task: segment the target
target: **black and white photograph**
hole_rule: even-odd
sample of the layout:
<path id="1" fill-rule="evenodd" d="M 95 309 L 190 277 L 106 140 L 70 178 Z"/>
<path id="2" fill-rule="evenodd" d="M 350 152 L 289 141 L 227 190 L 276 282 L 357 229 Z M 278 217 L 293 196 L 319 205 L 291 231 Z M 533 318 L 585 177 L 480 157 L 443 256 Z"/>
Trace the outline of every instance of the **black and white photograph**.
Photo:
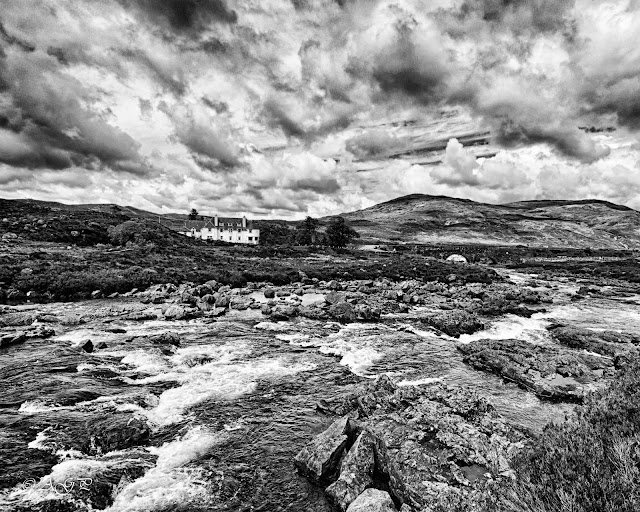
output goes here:
<path id="1" fill-rule="evenodd" d="M 640 512 L 640 0 L 0 0 L 0 512 Z"/>

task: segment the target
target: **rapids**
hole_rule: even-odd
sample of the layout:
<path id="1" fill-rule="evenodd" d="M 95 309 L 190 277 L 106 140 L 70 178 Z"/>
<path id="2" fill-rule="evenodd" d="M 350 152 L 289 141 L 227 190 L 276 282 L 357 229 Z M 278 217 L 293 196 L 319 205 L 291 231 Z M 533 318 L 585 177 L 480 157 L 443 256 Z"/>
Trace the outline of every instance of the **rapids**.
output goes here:
<path id="1" fill-rule="evenodd" d="M 0 414 L 1 510 L 34 510 L 44 499 L 63 498 L 89 509 L 104 509 L 111 512 L 183 510 L 246 511 L 331 511 L 322 491 L 297 475 L 292 464 L 293 456 L 315 434 L 326 428 L 333 418 L 318 412 L 315 404 L 348 392 L 357 382 L 387 373 L 401 385 L 427 385 L 434 381 L 473 387 L 483 393 L 509 421 L 531 429 L 540 429 L 548 422 L 563 420 L 573 406 L 541 401 L 535 396 L 492 375 L 466 367 L 455 344 L 485 338 L 520 338 L 536 344 L 552 343 L 545 326 L 557 319 L 599 329 L 640 329 L 640 307 L 632 301 L 596 299 L 572 304 L 565 289 L 559 289 L 556 302 L 530 319 L 509 315 L 495 320 L 485 331 L 452 339 L 398 314 L 379 323 L 342 325 L 323 321 L 265 322 L 259 311 L 232 312 L 212 323 L 201 320 L 132 322 L 96 317 L 86 324 L 64 327 L 53 339 L 29 341 L 0 351 Z M 80 442 L 88 438 L 92 421 L 114 417 L 137 418 L 151 425 L 148 443 L 102 453 Z M 162 333 L 168 331 L 180 334 L 181 347 L 127 344 L 130 337 Z M 71 304 L 48 304 L 41 307 L 49 313 L 92 311 L 94 302 Z M 74 348 L 87 339 L 108 347 L 88 354 Z M 108 481 L 118 483 L 114 495 L 100 491 Z"/>

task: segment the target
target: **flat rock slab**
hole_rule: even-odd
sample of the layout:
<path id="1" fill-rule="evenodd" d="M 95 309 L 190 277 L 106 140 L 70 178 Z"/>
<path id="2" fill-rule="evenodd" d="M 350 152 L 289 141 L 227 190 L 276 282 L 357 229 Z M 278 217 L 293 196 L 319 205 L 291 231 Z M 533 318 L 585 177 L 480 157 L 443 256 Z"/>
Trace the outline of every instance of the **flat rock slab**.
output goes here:
<path id="1" fill-rule="evenodd" d="M 517 384 L 542 398 L 566 401 L 582 401 L 586 395 L 604 385 L 607 379 L 615 375 L 615 365 L 611 358 L 573 351 L 562 347 L 551 345 L 535 345 L 522 340 L 511 339 L 497 340 L 486 339 L 458 345 L 458 350 L 464 354 L 464 362 L 478 369 L 491 372 Z"/>
<path id="2" fill-rule="evenodd" d="M 627 356 L 637 355 L 638 350 L 634 345 L 640 343 L 640 338 L 632 334 L 613 331 L 594 331 L 584 328 L 561 324 L 552 324 L 547 328 L 552 337 L 559 343 L 570 348 L 589 351 L 610 357 Z"/>

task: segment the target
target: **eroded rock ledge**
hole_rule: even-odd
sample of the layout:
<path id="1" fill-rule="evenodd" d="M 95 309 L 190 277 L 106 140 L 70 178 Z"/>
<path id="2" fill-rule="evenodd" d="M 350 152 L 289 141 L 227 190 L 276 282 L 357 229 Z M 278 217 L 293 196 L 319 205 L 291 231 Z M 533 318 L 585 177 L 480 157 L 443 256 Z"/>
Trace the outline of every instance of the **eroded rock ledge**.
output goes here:
<path id="1" fill-rule="evenodd" d="M 504 421 L 484 398 L 465 388 L 453 388 L 440 384 L 423 387 L 397 387 L 387 376 L 382 376 L 359 391 L 331 404 L 323 403 L 322 408 L 343 415 L 299 452 L 294 461 L 299 472 L 324 488 L 328 497 L 339 511 L 376 510 L 426 511 L 451 504 L 463 504 L 472 510 L 484 487 L 490 482 L 513 477 L 509 461 L 525 445 L 527 435 Z M 361 508 L 361 503 L 367 503 L 369 508 Z"/>
<path id="2" fill-rule="evenodd" d="M 614 376 L 616 368 L 614 359 L 584 352 L 579 352 L 555 345 L 536 345 L 522 340 L 512 339 L 503 339 L 499 340 L 486 339 L 456 346 L 464 355 L 464 362 L 477 369 L 491 372 L 532 392 L 541 398 L 556 400 L 581 402 L 587 394 L 605 385 L 607 380 Z"/>

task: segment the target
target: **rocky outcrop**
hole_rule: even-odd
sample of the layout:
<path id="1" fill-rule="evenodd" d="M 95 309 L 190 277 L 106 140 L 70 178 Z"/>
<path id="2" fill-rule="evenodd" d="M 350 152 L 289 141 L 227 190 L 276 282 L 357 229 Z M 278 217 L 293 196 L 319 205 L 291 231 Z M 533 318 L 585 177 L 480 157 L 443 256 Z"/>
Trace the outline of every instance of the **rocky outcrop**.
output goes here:
<path id="1" fill-rule="evenodd" d="M 487 401 L 469 390 L 449 387 L 440 384 L 424 387 L 397 387 L 386 375 L 354 393 L 338 400 L 336 404 L 322 404 L 325 410 L 340 410 L 346 414 L 300 452 L 295 462 L 303 474 L 317 474 L 318 470 L 311 471 L 304 461 L 329 460 L 327 452 L 331 452 L 331 461 L 343 458 L 334 475 L 328 470 L 324 475 L 333 480 L 325 492 L 339 510 L 370 510 L 358 508 L 362 502 L 369 503 L 370 495 L 381 496 L 380 492 L 386 491 L 398 506 L 424 510 L 454 499 L 471 505 L 479 488 L 487 482 L 511 477 L 510 461 L 528 438 L 502 420 Z M 385 507 L 379 510 L 396 510 L 390 499 Z"/>
<path id="2" fill-rule="evenodd" d="M 328 480 L 336 470 L 341 456 L 349 443 L 349 437 L 353 435 L 353 426 L 348 416 L 336 421 L 326 430 L 317 436 L 310 445 L 304 448 L 297 455 L 294 462 L 299 471 L 309 478 L 317 482 L 323 482 Z"/>
<path id="3" fill-rule="evenodd" d="M 594 331 L 583 328 L 561 324 L 551 324 L 547 329 L 555 340 L 561 344 L 570 348 L 589 351 L 610 357 L 614 357 L 623 356 L 627 357 L 633 354 L 637 354 L 638 349 L 632 346 L 640 343 L 640 338 L 632 334 L 612 331 Z"/>
<path id="4" fill-rule="evenodd" d="M 349 506 L 364 490 L 373 485 L 373 481 L 375 464 L 375 455 L 374 450 L 375 444 L 375 440 L 371 434 L 366 431 L 362 431 L 344 458 L 340 467 L 338 479 L 326 489 L 326 493 L 341 511 L 345 511 Z"/>
<path id="5" fill-rule="evenodd" d="M 474 314 L 469 313 L 465 311 L 458 310 L 454 311 L 449 311 L 430 316 L 422 319 L 422 322 L 433 327 L 450 336 L 458 337 L 462 334 L 470 334 L 475 332 L 484 328 L 484 323 Z"/>
<path id="6" fill-rule="evenodd" d="M 552 345 L 535 345 L 522 340 L 507 339 L 503 340 L 480 340 L 467 344 L 462 344 L 457 347 L 464 355 L 464 361 L 475 368 L 491 372 L 517 384 L 543 398 L 568 401 L 582 401 L 587 394 L 604 384 L 604 380 L 613 376 L 615 372 L 614 362 L 609 358 L 580 353 Z"/>

